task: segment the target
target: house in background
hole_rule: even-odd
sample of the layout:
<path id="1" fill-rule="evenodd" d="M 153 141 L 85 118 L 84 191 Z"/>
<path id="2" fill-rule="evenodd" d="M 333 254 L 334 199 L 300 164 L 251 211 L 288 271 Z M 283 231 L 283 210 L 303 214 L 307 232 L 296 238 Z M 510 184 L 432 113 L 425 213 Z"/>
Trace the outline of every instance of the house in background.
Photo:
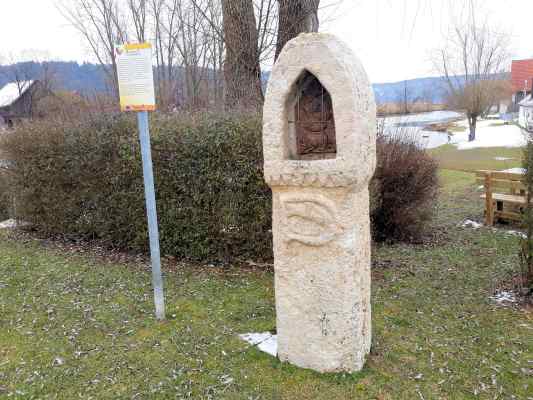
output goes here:
<path id="1" fill-rule="evenodd" d="M 37 94 L 40 89 L 40 81 L 36 80 L 29 80 L 31 81 L 10 82 L 0 89 L 0 129 L 13 127 L 17 122 L 32 118 L 33 114 L 33 109 Z"/>
<path id="2" fill-rule="evenodd" d="M 514 112 L 518 111 L 518 104 L 522 101 L 529 95 L 531 95 L 531 89 L 533 85 L 533 59 L 527 59 L 523 60 L 514 60 L 512 63 L 511 74 L 513 97 Z"/>

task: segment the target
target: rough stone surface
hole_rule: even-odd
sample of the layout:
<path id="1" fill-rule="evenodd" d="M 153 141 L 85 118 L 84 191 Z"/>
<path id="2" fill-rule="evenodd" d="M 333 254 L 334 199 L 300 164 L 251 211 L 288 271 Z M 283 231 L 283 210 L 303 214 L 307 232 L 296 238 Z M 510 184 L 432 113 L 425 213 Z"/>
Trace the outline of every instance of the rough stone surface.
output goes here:
<path id="1" fill-rule="evenodd" d="M 371 342 L 370 277 L 370 237 L 368 185 L 376 166 L 376 108 L 372 90 L 364 69 L 348 47 L 333 36 L 322 34 L 304 34 L 288 43 L 275 65 L 270 80 L 264 108 L 264 143 L 265 179 L 273 191 L 273 222 L 278 349 L 279 358 L 301 367 L 323 372 L 358 371 L 363 367 Z M 298 160 L 290 146 L 294 143 L 291 112 L 295 105 L 296 81 L 306 70 L 316 76 L 332 97 L 336 131 L 336 157 L 332 159 Z"/>

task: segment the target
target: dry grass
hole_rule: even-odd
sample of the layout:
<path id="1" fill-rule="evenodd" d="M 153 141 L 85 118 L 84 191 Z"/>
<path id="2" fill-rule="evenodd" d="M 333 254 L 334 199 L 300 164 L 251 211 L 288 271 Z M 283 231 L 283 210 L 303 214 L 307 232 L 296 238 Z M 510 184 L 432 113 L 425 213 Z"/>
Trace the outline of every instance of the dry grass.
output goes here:
<path id="1" fill-rule="evenodd" d="M 407 108 L 409 113 L 419 113 L 437 111 L 445 110 L 447 108 L 445 104 L 422 103 L 416 103 L 412 104 L 408 104 Z M 383 116 L 394 115 L 398 115 L 405 114 L 405 105 L 402 103 L 386 103 L 378 105 L 378 115 Z"/>
<path id="2" fill-rule="evenodd" d="M 499 170 L 520 167 L 522 163 L 523 149 L 519 148 L 507 148 L 503 147 L 485 148 L 480 148 L 468 150 L 459 150 L 453 145 L 446 145 L 428 151 L 437 161 L 440 168 L 452 170 L 465 171 L 473 171 L 482 169 Z M 507 158 L 507 160 L 499 160 L 496 158 Z"/>

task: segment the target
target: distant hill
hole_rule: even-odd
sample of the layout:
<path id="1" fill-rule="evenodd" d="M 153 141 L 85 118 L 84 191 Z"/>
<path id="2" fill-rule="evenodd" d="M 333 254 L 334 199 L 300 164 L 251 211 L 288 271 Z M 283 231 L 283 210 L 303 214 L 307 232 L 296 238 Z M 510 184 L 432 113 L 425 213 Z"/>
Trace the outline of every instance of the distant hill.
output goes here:
<path id="1" fill-rule="evenodd" d="M 388 83 L 379 83 L 373 84 L 377 104 L 404 102 L 405 96 L 410 103 L 419 101 L 439 104 L 444 102 L 446 94 L 445 87 L 445 83 L 443 77 L 435 77 L 431 78 L 422 78 L 398 82 Z"/>
<path id="2" fill-rule="evenodd" d="M 446 91 L 445 92 L 444 79 L 441 77 L 432 77 L 428 78 L 422 78 L 405 81 L 389 83 L 376 83 L 372 85 L 375 93 L 376 101 L 379 104 L 403 102 L 405 98 L 405 89 L 407 86 L 407 98 L 410 103 L 418 101 L 441 104 L 445 101 Z M 263 80 L 268 81 L 270 74 L 268 71 L 263 74 Z"/>
<path id="3" fill-rule="evenodd" d="M 61 89 L 71 91 L 75 91 L 86 94 L 91 94 L 97 92 L 105 92 L 107 87 L 105 76 L 102 68 L 98 65 L 89 63 L 79 64 L 75 62 L 50 62 L 49 64 L 54 73 L 55 78 L 57 81 L 57 86 Z M 24 79 L 37 79 L 41 74 L 41 65 L 33 62 L 17 63 L 12 66 L 0 66 L 0 86 L 5 85 L 13 76 L 13 71 L 16 69 L 24 71 Z"/>
<path id="4" fill-rule="evenodd" d="M 422 101 L 436 103 L 443 103 L 445 99 L 444 81 L 440 76 L 431 78 L 423 78 L 391 83 L 373 83 L 377 104 L 403 102 L 405 95 L 405 89 L 407 86 L 407 98 L 409 102 Z M 62 89 L 87 94 L 106 91 L 107 86 L 104 72 L 99 65 L 89 63 L 79 64 L 75 62 L 50 62 L 51 66 L 56 73 L 58 86 Z M 29 71 L 28 79 L 36 79 L 39 75 L 39 64 L 30 62 L 17 64 L 15 68 L 23 67 L 25 71 Z M 0 66 L 0 87 L 7 83 L 13 66 Z M 266 71 L 263 76 L 264 81 L 268 80 L 270 73 Z"/>

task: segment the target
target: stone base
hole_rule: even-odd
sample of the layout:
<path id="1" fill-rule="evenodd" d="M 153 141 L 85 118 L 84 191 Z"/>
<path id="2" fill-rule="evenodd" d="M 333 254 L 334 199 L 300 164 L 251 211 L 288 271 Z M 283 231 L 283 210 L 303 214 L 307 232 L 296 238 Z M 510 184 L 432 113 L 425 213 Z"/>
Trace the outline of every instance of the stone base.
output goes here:
<path id="1" fill-rule="evenodd" d="M 278 343 L 278 357 L 297 366 L 323 372 L 355 372 L 362 369 L 371 346 L 370 271 L 369 195 L 367 189 L 358 192 L 353 188 L 305 188 L 273 187 L 274 207 L 273 231 L 274 235 L 275 281 Z"/>

